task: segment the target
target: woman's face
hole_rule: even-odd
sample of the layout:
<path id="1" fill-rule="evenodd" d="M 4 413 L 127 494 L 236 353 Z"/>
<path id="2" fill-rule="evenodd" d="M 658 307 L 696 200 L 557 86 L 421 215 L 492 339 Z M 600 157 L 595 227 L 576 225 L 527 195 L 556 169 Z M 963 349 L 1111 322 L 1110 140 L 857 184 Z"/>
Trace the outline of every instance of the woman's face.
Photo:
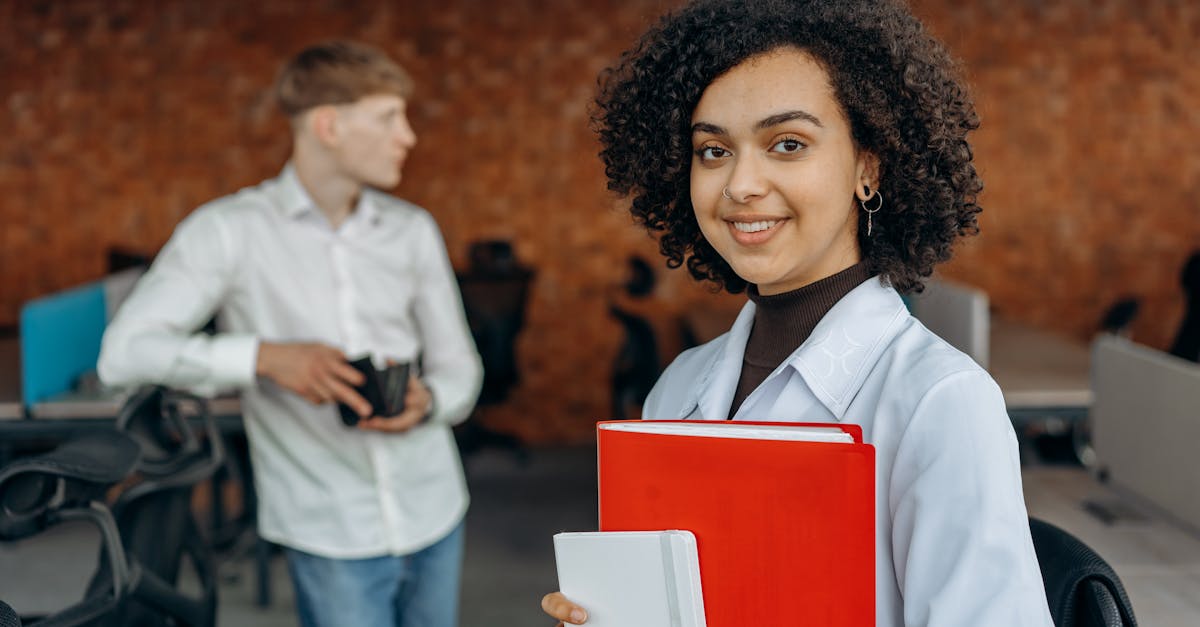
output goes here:
<path id="1" fill-rule="evenodd" d="M 863 185 L 876 189 L 876 166 L 869 154 L 859 152 L 852 142 L 849 123 L 835 98 L 827 73 L 807 54 L 794 48 L 783 48 L 748 59 L 714 80 L 704 92 L 692 115 L 691 197 L 695 214 L 705 238 L 741 278 L 756 285 L 762 295 L 776 294 L 804 286 L 856 264 L 862 258 L 856 239 L 858 199 L 864 197 Z"/>

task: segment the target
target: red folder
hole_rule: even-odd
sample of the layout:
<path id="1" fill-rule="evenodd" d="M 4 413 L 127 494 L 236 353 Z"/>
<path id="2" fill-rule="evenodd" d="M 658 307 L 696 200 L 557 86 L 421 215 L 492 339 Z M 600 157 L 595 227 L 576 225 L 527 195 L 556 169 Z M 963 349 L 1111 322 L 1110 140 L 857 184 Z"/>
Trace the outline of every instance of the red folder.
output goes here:
<path id="1" fill-rule="evenodd" d="M 863 443 L 861 428 L 855 425 L 792 423 L 704 423 L 710 425 L 730 424 L 790 425 L 839 429 L 853 436 L 853 444 L 634 433 L 604 429 L 604 421 L 598 425 L 599 527 L 601 531 L 691 530 L 697 539 L 707 627 L 774 627 L 778 626 L 865 627 L 875 625 L 874 495 L 874 447 Z"/>

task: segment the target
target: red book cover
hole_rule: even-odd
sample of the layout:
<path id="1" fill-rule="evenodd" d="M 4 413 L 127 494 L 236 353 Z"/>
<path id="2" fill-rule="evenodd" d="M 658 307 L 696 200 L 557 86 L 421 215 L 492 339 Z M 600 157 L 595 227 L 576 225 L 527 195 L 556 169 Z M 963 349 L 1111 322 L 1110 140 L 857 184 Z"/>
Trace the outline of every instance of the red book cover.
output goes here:
<path id="1" fill-rule="evenodd" d="M 849 433 L 853 443 L 843 443 L 628 432 L 605 427 L 624 423 L 603 422 L 598 425 L 599 529 L 605 531 L 691 530 L 696 535 L 707 627 L 810 625 L 826 627 L 868 627 L 875 624 L 874 496 L 875 448 L 862 442 L 861 428 L 855 425 L 794 423 L 692 422 L 686 424 L 722 428 L 726 425 L 827 428 Z M 684 421 L 639 421 L 667 425 Z"/>

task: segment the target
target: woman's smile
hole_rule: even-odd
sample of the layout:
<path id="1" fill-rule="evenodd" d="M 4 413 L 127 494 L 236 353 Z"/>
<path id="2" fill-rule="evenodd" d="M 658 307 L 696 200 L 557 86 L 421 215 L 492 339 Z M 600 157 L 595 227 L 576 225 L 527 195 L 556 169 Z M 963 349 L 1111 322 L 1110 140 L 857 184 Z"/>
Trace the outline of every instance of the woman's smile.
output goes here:
<path id="1" fill-rule="evenodd" d="M 778 232 L 787 219 L 778 217 L 742 216 L 733 216 L 725 219 L 734 241 L 743 246 L 754 246 L 764 244 Z"/>

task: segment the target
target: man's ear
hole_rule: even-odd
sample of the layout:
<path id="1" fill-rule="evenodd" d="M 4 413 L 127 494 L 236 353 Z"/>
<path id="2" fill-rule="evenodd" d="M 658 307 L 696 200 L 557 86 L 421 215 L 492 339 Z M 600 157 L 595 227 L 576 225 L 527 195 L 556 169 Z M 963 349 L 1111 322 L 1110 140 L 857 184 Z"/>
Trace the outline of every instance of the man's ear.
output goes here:
<path id="1" fill-rule="evenodd" d="M 878 157 L 873 153 L 860 150 L 857 167 L 857 177 L 856 196 L 861 200 L 867 200 L 869 196 L 873 196 L 880 185 L 880 163 Z M 870 194 L 866 193 L 866 188 L 870 188 Z"/>
<path id="2" fill-rule="evenodd" d="M 337 110 L 333 106 L 323 105 L 314 108 L 303 114 L 307 118 L 303 121 L 307 131 L 323 145 L 328 147 L 337 144 L 339 137 L 339 123 Z"/>

